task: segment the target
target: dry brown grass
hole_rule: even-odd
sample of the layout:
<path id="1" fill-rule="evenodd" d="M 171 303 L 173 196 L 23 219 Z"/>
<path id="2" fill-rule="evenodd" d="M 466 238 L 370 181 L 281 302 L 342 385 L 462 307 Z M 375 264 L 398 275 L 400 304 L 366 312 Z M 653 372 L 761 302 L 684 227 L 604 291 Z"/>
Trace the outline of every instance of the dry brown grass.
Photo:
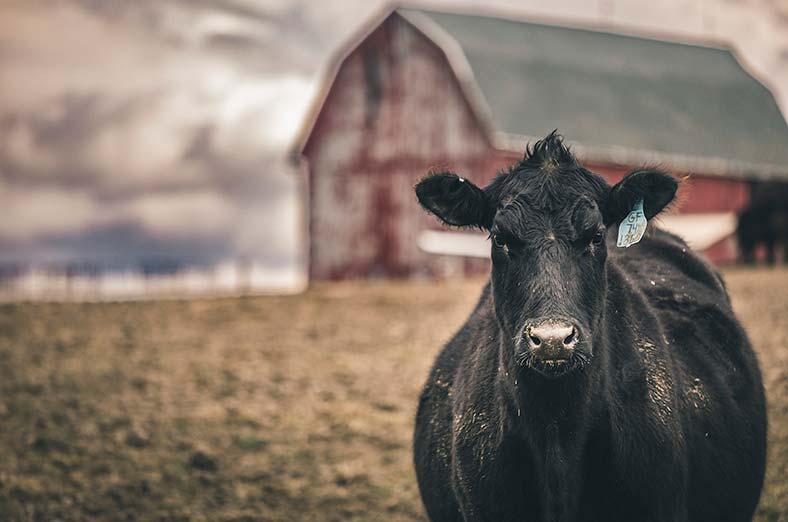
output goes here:
<path id="1" fill-rule="evenodd" d="M 424 520 L 411 464 L 410 441 L 417 394 L 439 345 L 460 325 L 476 300 L 481 281 L 439 285 L 408 283 L 322 285 L 296 297 L 101 304 L 39 304 L 3 305 L 0 309 L 0 520 L 160 520 L 403 521 Z M 759 351 L 768 386 L 771 420 L 770 470 L 757 521 L 788 521 L 788 271 L 731 271 L 727 277 L 735 305 Z"/>

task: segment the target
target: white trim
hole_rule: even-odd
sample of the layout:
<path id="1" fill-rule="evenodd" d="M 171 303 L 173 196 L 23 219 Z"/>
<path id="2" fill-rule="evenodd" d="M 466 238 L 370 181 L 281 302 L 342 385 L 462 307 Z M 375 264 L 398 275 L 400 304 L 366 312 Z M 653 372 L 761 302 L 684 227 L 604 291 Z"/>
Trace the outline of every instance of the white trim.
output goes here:
<path id="1" fill-rule="evenodd" d="M 428 230 L 422 230 L 417 237 L 417 245 L 423 251 L 431 254 L 442 255 L 448 255 L 490 259 L 490 247 L 486 235 L 475 233 Z"/>
<path id="2" fill-rule="evenodd" d="M 658 216 L 657 220 L 659 228 L 683 238 L 691 248 L 697 251 L 704 251 L 722 240 L 731 236 L 735 233 L 738 221 L 735 212 L 725 213 L 694 213 Z"/>

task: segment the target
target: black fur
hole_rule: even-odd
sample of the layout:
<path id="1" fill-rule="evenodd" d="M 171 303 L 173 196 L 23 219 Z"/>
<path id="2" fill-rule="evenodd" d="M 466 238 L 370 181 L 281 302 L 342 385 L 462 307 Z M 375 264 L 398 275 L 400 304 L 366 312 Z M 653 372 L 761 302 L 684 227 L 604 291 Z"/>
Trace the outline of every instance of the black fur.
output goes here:
<path id="1" fill-rule="evenodd" d="M 473 226 L 485 228 L 489 227 L 492 215 L 489 211 L 489 207 L 485 193 L 473 184 L 450 172 L 432 172 L 416 186 L 416 195 L 421 205 L 427 210 L 433 213 L 446 224 L 453 226 Z"/>
<path id="2" fill-rule="evenodd" d="M 763 245 L 765 252 L 765 261 L 769 264 L 775 264 L 777 247 L 782 246 L 782 263 L 788 263 L 788 185 L 780 182 L 752 183 L 750 194 L 750 206 L 743 211 L 739 216 L 736 233 L 742 261 L 748 264 L 754 264 L 756 259 L 755 253 L 758 245 Z"/>
<path id="3" fill-rule="evenodd" d="M 613 187 L 608 196 L 605 217 L 605 223 L 609 225 L 620 222 L 631 210 L 639 198 L 644 200 L 644 212 L 646 219 L 650 219 L 663 210 L 673 199 L 678 188 L 678 182 L 667 174 L 655 169 L 645 169 L 633 172 Z"/>
<path id="4" fill-rule="evenodd" d="M 524 160 L 481 190 L 466 181 L 460 187 L 450 173 L 426 178 L 416 189 L 424 206 L 450 224 L 486 228 L 492 236 L 492 274 L 472 315 L 439 354 L 421 396 L 416 422 L 414 456 L 420 491 L 432 522 L 519 521 L 750 521 L 761 491 L 765 463 L 766 431 L 765 402 L 757 360 L 733 312 L 720 276 L 677 237 L 652 228 L 639 243 L 627 249 L 615 248 L 616 220 L 624 217 L 640 196 L 650 218 L 670 202 L 677 188 L 674 179 L 657 171 L 636 171 L 614 187 L 578 164 L 555 133 L 537 143 Z M 579 341 L 570 360 L 558 367 L 541 363 L 523 346 L 528 324 L 546 319 L 566 321 L 575 326 Z"/>

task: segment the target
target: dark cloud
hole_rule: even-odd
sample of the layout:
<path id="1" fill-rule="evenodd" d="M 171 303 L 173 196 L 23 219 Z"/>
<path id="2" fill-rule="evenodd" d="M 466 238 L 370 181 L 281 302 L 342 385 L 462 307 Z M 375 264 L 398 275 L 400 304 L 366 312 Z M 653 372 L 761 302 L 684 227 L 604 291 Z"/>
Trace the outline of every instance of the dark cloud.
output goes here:
<path id="1" fill-rule="evenodd" d="M 110 269 L 124 269 L 135 268 L 159 260 L 182 264 L 206 266 L 226 259 L 225 253 L 232 247 L 227 238 L 219 235 L 209 238 L 179 237 L 158 237 L 136 223 L 118 223 L 113 225 L 95 226 L 73 232 L 42 237 L 34 241 L 19 239 L 14 240 L 8 239 L 0 240 L 0 263 L 9 264 L 30 263 L 30 257 L 35 260 L 34 265 L 45 265 L 49 263 L 83 263 Z"/>
<path id="2" fill-rule="evenodd" d="M 294 127 L 289 114 L 268 109 L 307 102 L 309 79 L 295 75 L 280 86 L 281 75 L 269 76 L 260 66 L 246 67 L 249 62 L 271 63 L 271 52 L 265 44 L 277 31 L 265 30 L 272 17 L 257 16 L 251 25 L 240 18 L 251 16 L 241 3 L 145 2 L 54 2 L 37 10 L 25 4 L 18 8 L 19 28 L 42 23 L 64 47 L 47 47 L 28 32 L 0 36 L 0 49 L 14 49 L 12 53 L 0 53 L 1 66 L 11 74 L 0 81 L 0 194 L 5 219 L 0 224 L 0 261 L 17 263 L 78 262 L 112 267 L 140 263 L 152 256 L 180 263 L 198 265 L 248 257 L 265 265 L 293 264 L 299 253 L 296 179 L 287 172 L 280 144 L 291 138 L 270 133 L 273 129 Z M 178 20 L 199 20 L 203 28 L 177 24 Z M 63 58 L 76 61 L 68 69 L 58 69 Z M 112 72 L 105 77 L 96 74 L 97 68 Z"/>
<path id="3" fill-rule="evenodd" d="M 200 166 L 191 168 L 189 177 L 182 173 L 191 162 L 187 151 L 198 134 L 208 127 L 204 124 L 182 124 L 176 121 L 161 122 L 159 108 L 167 103 L 167 95 L 160 93 L 142 93 L 120 100 L 97 93 L 78 94 L 67 93 L 50 103 L 39 112 L 9 113 L 0 116 L 0 133 L 7 138 L 0 142 L 0 179 L 16 186 L 60 187 L 71 190 L 83 189 L 102 199 L 121 199 L 149 192 L 184 190 L 210 186 L 214 179 L 207 170 L 195 174 Z"/>

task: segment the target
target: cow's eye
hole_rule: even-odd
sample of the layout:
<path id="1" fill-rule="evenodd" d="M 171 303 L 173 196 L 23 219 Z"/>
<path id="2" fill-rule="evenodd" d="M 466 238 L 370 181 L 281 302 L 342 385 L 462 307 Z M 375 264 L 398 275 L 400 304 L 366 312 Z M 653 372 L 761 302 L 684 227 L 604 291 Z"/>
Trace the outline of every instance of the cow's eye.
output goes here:
<path id="1" fill-rule="evenodd" d="M 601 245 L 605 240 L 605 236 L 604 232 L 600 230 L 600 231 L 595 232 L 595 233 L 592 239 L 593 244 L 597 245 Z"/>
<path id="2" fill-rule="evenodd" d="M 492 234 L 492 241 L 495 246 L 496 247 L 501 249 L 508 253 L 509 248 L 506 239 L 499 234 Z"/>

